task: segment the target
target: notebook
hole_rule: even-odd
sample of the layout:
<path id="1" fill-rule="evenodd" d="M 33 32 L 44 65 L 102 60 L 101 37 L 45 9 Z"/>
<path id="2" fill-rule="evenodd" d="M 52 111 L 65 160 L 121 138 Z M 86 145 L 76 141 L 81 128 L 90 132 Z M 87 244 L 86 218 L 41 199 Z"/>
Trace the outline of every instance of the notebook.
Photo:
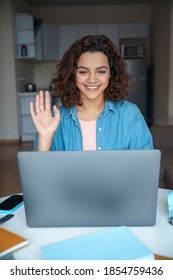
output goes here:
<path id="1" fill-rule="evenodd" d="M 0 227 L 0 257 L 2 257 L 12 252 L 29 244 L 29 240 L 17 234 L 2 227 Z"/>
<path id="2" fill-rule="evenodd" d="M 123 226 L 121 227 L 116 227 L 104 229 L 99 231 L 79 236 L 45 245 L 41 247 L 41 252 L 44 259 L 49 260 L 131 260 L 142 259 L 140 260 L 149 259 L 154 259 L 154 255 L 127 227 Z"/>
<path id="3" fill-rule="evenodd" d="M 21 186 L 23 194 L 27 225 L 31 227 L 56 227 L 115 226 L 151 226 L 155 224 L 156 218 L 157 197 L 159 180 L 160 158 L 160 150 L 119 150 L 115 151 L 95 151 L 37 152 L 32 151 L 20 152 L 17 154 Z"/>

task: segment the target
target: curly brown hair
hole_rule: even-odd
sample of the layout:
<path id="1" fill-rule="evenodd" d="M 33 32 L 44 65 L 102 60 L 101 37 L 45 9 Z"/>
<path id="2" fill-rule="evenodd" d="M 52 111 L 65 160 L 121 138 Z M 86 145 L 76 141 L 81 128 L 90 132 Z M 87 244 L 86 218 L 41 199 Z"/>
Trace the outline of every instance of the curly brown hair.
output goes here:
<path id="1" fill-rule="evenodd" d="M 81 55 L 86 52 L 101 52 L 105 54 L 108 58 L 110 69 L 110 76 L 109 83 L 104 93 L 105 100 L 118 101 L 122 100 L 126 96 L 128 95 L 130 88 L 130 77 L 127 70 L 127 67 L 120 54 L 117 47 L 104 35 L 90 35 L 84 37 L 73 43 L 71 47 L 65 52 L 60 63 L 56 65 L 57 72 L 52 80 L 57 96 L 61 100 L 63 107 L 71 107 L 77 105 L 82 105 L 81 99 L 80 92 L 76 85 L 76 74 L 78 61 Z"/>

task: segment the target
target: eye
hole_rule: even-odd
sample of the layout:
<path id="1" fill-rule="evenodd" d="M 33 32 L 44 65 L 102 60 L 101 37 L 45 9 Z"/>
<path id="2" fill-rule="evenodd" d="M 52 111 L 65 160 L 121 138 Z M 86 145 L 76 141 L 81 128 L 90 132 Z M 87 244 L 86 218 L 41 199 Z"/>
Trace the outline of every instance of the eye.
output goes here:
<path id="1" fill-rule="evenodd" d="M 97 73 L 102 74 L 108 73 L 106 72 L 108 71 L 104 66 L 103 68 L 99 68 L 97 69 Z"/>
<path id="2" fill-rule="evenodd" d="M 99 70 L 98 73 L 104 74 L 105 72 L 106 74 L 106 70 Z"/>
<path id="3" fill-rule="evenodd" d="M 88 72 L 86 71 L 80 71 L 78 73 L 80 74 L 84 74 Z"/>
<path id="4" fill-rule="evenodd" d="M 83 75 L 89 73 L 87 72 L 89 71 L 80 69 L 76 72 L 79 72 L 77 73 Z"/>

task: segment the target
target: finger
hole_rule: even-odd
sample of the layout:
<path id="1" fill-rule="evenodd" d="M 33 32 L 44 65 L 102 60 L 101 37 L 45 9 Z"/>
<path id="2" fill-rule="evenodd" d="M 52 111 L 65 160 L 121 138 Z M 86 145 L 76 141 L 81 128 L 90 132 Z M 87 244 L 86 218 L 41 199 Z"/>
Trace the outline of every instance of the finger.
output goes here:
<path id="1" fill-rule="evenodd" d="M 36 96 L 36 100 L 35 104 L 36 114 L 40 113 L 40 97 L 38 93 Z"/>
<path id="2" fill-rule="evenodd" d="M 30 102 L 30 112 L 33 120 L 35 117 L 34 105 L 33 102 Z"/>
<path id="3" fill-rule="evenodd" d="M 49 91 L 46 91 L 45 104 L 45 110 L 50 110 L 50 96 Z"/>
<path id="4" fill-rule="evenodd" d="M 44 95 L 43 91 L 40 91 L 39 94 L 39 103 L 40 111 L 43 112 L 44 110 Z"/>

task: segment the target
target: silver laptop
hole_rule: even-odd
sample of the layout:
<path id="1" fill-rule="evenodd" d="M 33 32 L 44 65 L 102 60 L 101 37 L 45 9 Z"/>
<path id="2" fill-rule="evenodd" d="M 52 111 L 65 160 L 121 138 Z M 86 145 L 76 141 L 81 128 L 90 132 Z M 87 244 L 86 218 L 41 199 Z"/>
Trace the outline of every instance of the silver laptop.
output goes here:
<path id="1" fill-rule="evenodd" d="M 37 152 L 31 151 L 18 153 L 18 162 L 21 186 L 23 193 L 27 225 L 31 227 L 54 227 L 117 226 L 123 225 L 130 226 L 151 226 L 155 224 L 156 218 L 157 197 L 159 180 L 160 158 L 160 150 L 119 150 L 117 151 L 84 151 L 49 152 Z"/>

